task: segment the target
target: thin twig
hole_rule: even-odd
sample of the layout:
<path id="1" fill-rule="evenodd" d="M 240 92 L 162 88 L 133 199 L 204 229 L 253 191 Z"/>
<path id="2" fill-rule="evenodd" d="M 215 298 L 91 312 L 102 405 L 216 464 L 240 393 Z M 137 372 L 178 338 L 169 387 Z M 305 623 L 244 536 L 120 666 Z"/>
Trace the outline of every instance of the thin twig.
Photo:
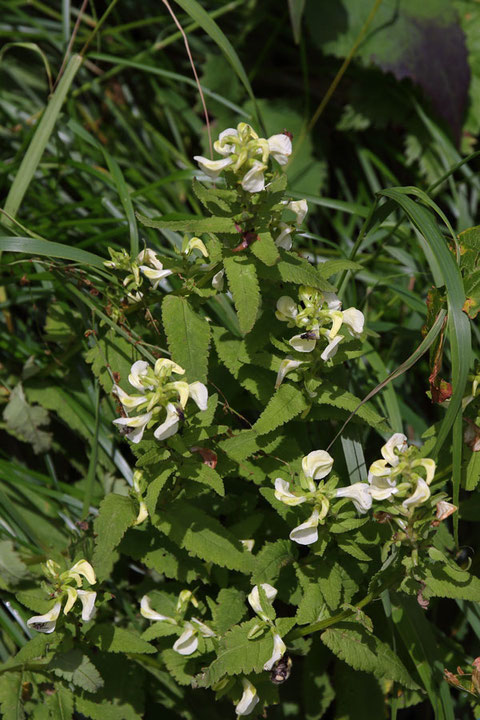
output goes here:
<path id="1" fill-rule="evenodd" d="M 162 0 L 171 15 L 183 38 L 188 57 L 190 62 L 200 96 L 205 118 L 208 136 L 210 155 L 211 159 L 213 159 L 213 148 L 212 144 L 210 124 L 205 100 L 196 69 L 190 49 L 187 37 L 183 29 L 171 7 L 169 4 L 168 0 Z"/>
<path id="2" fill-rule="evenodd" d="M 59 73 L 52 89 L 52 94 L 55 89 L 58 83 L 61 78 L 65 68 L 73 46 L 84 12 L 88 2 L 88 0 L 83 0 L 83 2 L 73 29 L 69 43 L 67 47 Z"/>

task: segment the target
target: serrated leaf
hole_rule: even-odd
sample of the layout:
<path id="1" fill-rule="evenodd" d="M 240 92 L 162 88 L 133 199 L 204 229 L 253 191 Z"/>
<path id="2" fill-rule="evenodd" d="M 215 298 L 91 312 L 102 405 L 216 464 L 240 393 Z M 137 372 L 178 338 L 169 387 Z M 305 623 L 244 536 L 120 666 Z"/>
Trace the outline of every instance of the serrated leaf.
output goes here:
<path id="1" fill-rule="evenodd" d="M 6 424 L 5 429 L 12 435 L 18 439 L 30 444 L 37 455 L 50 449 L 52 441 L 52 434 L 41 429 L 42 426 L 48 425 L 50 421 L 48 413 L 43 407 L 29 405 L 25 397 L 24 391 L 21 382 L 11 391 L 8 403 L 3 412 L 3 418 Z"/>
<path id="2" fill-rule="evenodd" d="M 243 548 L 239 541 L 230 534 L 215 518 L 211 517 L 199 508 L 183 500 L 179 500 L 171 503 L 154 521 L 155 526 L 175 543 L 189 551 L 192 555 L 217 565 L 249 574 L 253 566 L 253 559 L 250 553 Z"/>
<path id="3" fill-rule="evenodd" d="M 0 676 L 0 707 L 2 711 L 2 720 L 24 720 L 25 713 L 22 701 L 22 694 L 24 677 L 23 673 L 15 673 L 9 672 Z"/>
<path id="4" fill-rule="evenodd" d="M 349 270 L 353 271 L 362 269 L 362 265 L 353 261 L 345 259 L 335 259 L 320 263 L 317 267 L 317 270 L 320 275 L 325 278 L 330 278 L 332 275 Z"/>
<path id="5" fill-rule="evenodd" d="M 194 482 L 197 482 L 210 488 L 219 495 L 223 497 L 225 496 L 225 490 L 223 480 L 217 471 L 208 465 L 198 462 L 193 461 L 191 462 L 186 462 L 182 468 L 181 475 Z"/>
<path id="6" fill-rule="evenodd" d="M 151 515 L 156 511 L 156 507 L 159 495 L 175 468 L 171 467 L 165 469 L 153 480 L 149 482 L 146 493 L 145 498 L 146 505 L 149 513 Z"/>
<path id="7" fill-rule="evenodd" d="M 322 592 L 319 586 L 312 583 L 309 583 L 306 588 L 298 607 L 296 618 L 298 624 L 309 624 L 317 621 L 324 608 L 325 602 Z"/>
<path id="8" fill-rule="evenodd" d="M 262 636 L 253 640 L 248 640 L 248 634 L 257 623 L 257 619 L 253 618 L 249 621 L 236 626 L 222 638 L 217 657 L 207 670 L 201 684 L 207 687 L 216 683 L 225 675 L 247 674 L 251 672 L 261 672 L 266 661 L 270 658 L 272 651 L 272 636 L 268 631 Z"/>
<path id="9" fill-rule="evenodd" d="M 48 669 L 53 671 L 55 675 L 83 689 L 88 692 L 94 693 L 103 686 L 103 681 L 98 671 L 89 658 L 78 649 L 72 649 L 65 653 L 57 655 L 51 662 Z"/>
<path id="10" fill-rule="evenodd" d="M 194 674 L 198 667 L 198 663 L 193 659 L 178 653 L 172 649 L 168 648 L 161 653 L 161 656 L 169 672 L 172 676 L 180 685 L 187 686 L 191 685 Z"/>
<path id="11" fill-rule="evenodd" d="M 218 634 L 222 635 L 234 625 L 238 624 L 244 617 L 246 610 L 246 597 L 244 593 L 234 588 L 223 588 L 219 593 L 216 600 L 216 604 L 212 614 L 213 616 L 213 623 Z"/>
<path id="12" fill-rule="evenodd" d="M 335 288 L 306 260 L 288 252 L 280 252 L 282 259 L 273 266 L 259 265 L 257 269 L 259 277 L 263 279 L 267 279 L 277 284 L 284 283 L 290 283 L 300 285 L 305 285 L 313 287 L 323 291 L 334 292 Z"/>
<path id="13" fill-rule="evenodd" d="M 71 691 L 62 685 L 58 683 L 55 686 L 55 692 L 45 698 L 46 702 L 46 705 L 50 712 L 52 720 L 72 720 L 74 708 L 74 697 Z"/>
<path id="14" fill-rule="evenodd" d="M 288 383 L 281 385 L 272 397 L 269 403 L 252 428 L 259 436 L 268 433 L 289 421 L 305 410 L 309 406 L 303 392 L 293 385 Z"/>
<path id="15" fill-rule="evenodd" d="M 250 247 L 252 254 L 254 255 L 267 266 L 274 266 L 280 259 L 279 251 L 270 233 L 268 232 L 258 233 L 258 238 Z"/>
<path id="16" fill-rule="evenodd" d="M 426 592 L 428 596 L 455 598 L 480 602 L 480 579 L 463 570 L 454 568 L 449 565 L 442 566 L 439 562 L 432 567 L 426 567 L 423 580 L 426 584 Z"/>
<path id="17" fill-rule="evenodd" d="M 112 570 L 116 557 L 114 551 L 128 528 L 132 526 L 137 516 L 137 510 L 136 505 L 132 498 L 111 493 L 105 497 L 100 506 L 99 514 L 94 523 L 94 529 L 97 536 L 92 561 L 97 577 L 100 582 L 108 577 Z"/>
<path id="18" fill-rule="evenodd" d="M 147 654 L 157 652 L 155 647 L 130 630 L 105 624 L 96 624 L 87 634 L 88 640 L 105 652 L 118 653 L 124 653 Z"/>
<path id="19" fill-rule="evenodd" d="M 198 234 L 210 232 L 215 233 L 238 233 L 234 221 L 229 217 L 214 217 L 205 218 L 189 215 L 183 215 L 178 213 L 165 215 L 160 220 L 153 220 L 138 213 L 135 214 L 142 224 L 148 227 L 159 229 L 167 229 Z"/>
<path id="20" fill-rule="evenodd" d="M 132 365 L 138 358 L 134 345 L 118 335 L 112 328 L 102 338 L 96 338 L 94 345 L 88 350 L 85 356 L 86 361 L 92 365 L 92 371 L 99 380 L 106 393 L 111 393 L 113 385 L 112 374 L 116 372 L 117 383 L 121 388 L 127 392 L 132 392 L 132 388 L 128 381 L 128 376 Z"/>
<path id="21" fill-rule="evenodd" d="M 267 582 L 273 584 L 283 567 L 293 562 L 297 556 L 296 551 L 292 543 L 287 540 L 280 539 L 274 542 L 267 542 L 255 557 L 255 564 L 252 579 L 252 584 L 259 584 Z"/>
<path id="22" fill-rule="evenodd" d="M 231 208 L 227 201 L 212 188 L 208 188 L 195 178 L 193 178 L 192 185 L 192 189 L 197 197 L 207 210 L 213 214 L 215 207 L 232 215 Z M 236 195 L 234 192 L 231 199 L 236 200 Z"/>
<path id="23" fill-rule="evenodd" d="M 417 686 L 400 660 L 390 647 L 366 631 L 362 626 L 347 622 L 341 622 L 323 632 L 321 636 L 322 642 L 336 655 L 356 670 L 361 670 L 372 673 L 379 678 L 384 678 L 395 681 L 408 688 L 415 689 Z"/>
<path id="24" fill-rule="evenodd" d="M 186 370 L 184 378 L 189 382 L 199 381 L 205 383 L 207 382 L 208 355 L 210 336 L 210 329 L 207 321 L 193 309 L 188 301 L 183 297 L 172 295 L 166 295 L 162 304 L 162 318 L 172 359 Z"/>
<path id="25" fill-rule="evenodd" d="M 224 266 L 228 282 L 229 288 L 232 294 L 239 321 L 240 330 L 243 335 L 247 334 L 252 328 L 255 323 L 260 305 L 261 296 L 255 266 L 252 262 L 242 257 L 230 257 L 224 259 Z"/>
<path id="26" fill-rule="evenodd" d="M 327 388 L 321 387 L 314 401 L 319 405 L 327 404 L 351 412 L 356 411 L 355 415 L 364 420 L 374 428 L 384 423 L 384 419 L 372 408 L 370 404 L 365 404 L 359 407 L 361 400 L 348 391 L 338 386 L 332 385 Z"/>

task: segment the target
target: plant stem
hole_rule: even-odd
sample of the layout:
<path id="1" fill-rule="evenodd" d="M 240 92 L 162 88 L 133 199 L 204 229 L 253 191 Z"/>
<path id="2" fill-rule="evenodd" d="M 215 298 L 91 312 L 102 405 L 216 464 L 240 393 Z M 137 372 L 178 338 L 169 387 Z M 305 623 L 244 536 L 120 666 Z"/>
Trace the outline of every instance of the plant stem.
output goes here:
<path id="1" fill-rule="evenodd" d="M 313 623 L 301 628 L 296 629 L 287 635 L 286 640 L 288 642 L 307 635 L 323 630 L 344 620 L 349 618 L 354 614 L 354 610 L 348 609 L 324 620 Z M 368 593 L 356 606 L 356 609 L 361 609 L 369 603 L 377 596 L 372 593 Z"/>

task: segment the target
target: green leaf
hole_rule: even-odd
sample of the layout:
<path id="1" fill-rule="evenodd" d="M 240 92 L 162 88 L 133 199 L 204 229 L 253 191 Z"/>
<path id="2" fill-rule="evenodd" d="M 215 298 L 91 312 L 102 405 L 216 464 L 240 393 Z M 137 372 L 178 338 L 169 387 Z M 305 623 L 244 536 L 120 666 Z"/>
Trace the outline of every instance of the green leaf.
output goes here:
<path id="1" fill-rule="evenodd" d="M 426 594 L 429 596 L 454 598 L 458 599 L 471 600 L 475 602 L 480 602 L 480 579 L 459 568 L 455 568 L 450 565 L 443 565 L 439 563 L 435 563 L 432 567 L 427 567 L 423 579 L 426 585 Z"/>
<path id="2" fill-rule="evenodd" d="M 26 718 L 22 700 L 23 685 L 24 677 L 23 673 L 18 673 L 6 673 L 0 676 L 0 707 L 2 711 L 2 720 L 23 720 Z"/>
<path id="3" fill-rule="evenodd" d="M 351 622 L 342 622 L 323 632 L 321 636 L 322 642 L 336 655 L 356 670 L 361 670 L 372 673 L 380 679 L 385 678 L 397 682 L 405 687 L 415 689 L 417 686 L 410 676 L 403 664 L 390 647 L 368 632 L 361 626 Z"/>
<path id="4" fill-rule="evenodd" d="M 0 543 L 0 588 L 5 590 L 16 586 L 25 578 L 29 575 L 29 570 L 14 547 L 14 544 L 9 540 L 2 540 Z"/>
<path id="5" fill-rule="evenodd" d="M 243 335 L 247 334 L 253 327 L 255 323 L 260 305 L 261 298 L 259 286 L 254 264 L 245 258 L 241 257 L 230 257 L 224 259 L 224 265 L 228 281 L 229 288 L 232 294 L 239 321 L 240 329 Z"/>
<path id="6" fill-rule="evenodd" d="M 193 555 L 211 563 L 249 574 L 253 566 L 253 559 L 251 554 L 242 547 L 241 543 L 228 532 L 218 520 L 208 515 L 199 508 L 182 500 L 171 502 L 159 517 L 154 519 L 155 526 L 180 547 L 186 549 Z"/>
<path id="7" fill-rule="evenodd" d="M 52 441 L 52 434 L 41 429 L 41 427 L 49 424 L 49 416 L 47 411 L 43 407 L 29 405 L 25 397 L 24 391 L 21 382 L 11 392 L 8 403 L 3 413 L 3 418 L 6 424 L 5 429 L 13 436 L 27 443 L 31 444 L 33 451 L 37 454 L 48 451 L 50 449 Z"/>
<path id="8" fill-rule="evenodd" d="M 72 720 L 74 708 L 74 697 L 71 691 L 59 683 L 55 685 L 55 692 L 45 698 L 47 708 L 50 712 L 52 720 Z"/>
<path id="9" fill-rule="evenodd" d="M 118 373 L 118 378 L 117 383 L 121 388 L 127 392 L 131 392 L 132 388 L 128 382 L 128 376 L 132 365 L 138 357 L 134 345 L 118 335 L 112 328 L 101 338 L 96 338 L 94 344 L 87 352 L 85 356 L 86 361 L 92 364 L 92 371 L 99 380 L 106 393 L 111 393 L 113 385 L 112 373 Z"/>
<path id="10" fill-rule="evenodd" d="M 205 383 L 207 382 L 208 357 L 210 334 L 210 329 L 208 323 L 202 316 L 195 312 L 186 298 L 169 294 L 165 296 L 162 305 L 162 318 L 172 359 L 186 370 L 185 379 L 189 382 L 199 381 Z"/>
<path id="11" fill-rule="evenodd" d="M 41 239 L 26 237 L 13 237 L 2 236 L 0 239 L 0 253 L 3 251 L 22 253 L 31 256 L 44 256 L 50 258 L 60 258 L 103 269 L 105 269 L 103 258 L 82 249 L 61 244 Z"/>
<path id="12" fill-rule="evenodd" d="M 229 213 L 233 215 L 229 203 L 225 201 L 222 196 L 211 187 L 207 187 L 205 186 L 195 178 L 192 180 L 192 188 L 195 194 L 209 212 L 213 214 L 216 208 Z M 236 200 L 236 194 L 232 192 L 232 200 Z"/>
<path id="13" fill-rule="evenodd" d="M 297 624 L 308 624 L 316 622 L 324 609 L 325 603 L 324 597 L 319 585 L 309 583 L 306 588 L 298 607 L 296 618 Z"/>
<path id="14" fill-rule="evenodd" d="M 253 640 L 248 640 L 248 634 L 259 621 L 255 618 L 236 626 L 221 639 L 217 657 L 210 666 L 206 672 L 202 682 L 207 687 L 216 683 L 225 675 L 247 674 L 251 672 L 262 672 L 263 666 L 271 656 L 273 644 L 273 639 L 271 633 L 267 631 L 264 635 Z"/>
<path id="15" fill-rule="evenodd" d="M 214 217 L 205 218 L 189 215 L 184 215 L 176 213 L 172 215 L 164 215 L 160 220 L 153 220 L 136 212 L 136 216 L 143 225 L 157 229 L 166 229 L 184 232 L 191 232 L 199 235 L 206 232 L 217 233 L 237 233 L 234 221 L 228 217 Z"/>
<path id="16" fill-rule="evenodd" d="M 148 483 L 145 499 L 146 504 L 149 514 L 151 515 L 155 513 L 159 495 L 174 470 L 174 467 L 167 467 L 153 480 Z"/>
<path id="17" fill-rule="evenodd" d="M 277 284 L 284 283 L 290 283 L 298 285 L 305 285 L 313 287 L 323 291 L 334 292 L 336 288 L 328 282 L 308 261 L 296 255 L 282 251 L 281 253 L 282 260 L 271 267 L 264 265 L 258 265 L 257 270 L 260 278 L 269 280 Z"/>
<path id="18" fill-rule="evenodd" d="M 273 542 L 267 542 L 255 557 L 255 564 L 252 579 L 252 584 L 259 584 L 267 582 L 273 585 L 282 568 L 294 562 L 297 556 L 294 544 L 287 540 L 280 539 Z"/>
<path id="19" fill-rule="evenodd" d="M 325 278 L 328 278 L 340 272 L 349 271 L 357 271 L 362 270 L 362 265 L 354 261 L 345 259 L 335 259 L 321 263 L 317 266 L 317 270 L 320 275 Z"/>
<path id="20" fill-rule="evenodd" d="M 98 671 L 88 657 L 82 653 L 80 649 L 76 648 L 62 654 L 56 655 L 50 664 L 48 669 L 53 671 L 55 675 L 89 692 L 94 693 L 103 686 L 103 681 Z"/>
<path id="21" fill-rule="evenodd" d="M 216 604 L 212 614 L 213 618 L 213 623 L 219 636 L 225 634 L 232 626 L 241 622 L 246 612 L 246 597 L 244 593 L 234 588 L 223 588 L 219 593 L 216 600 Z"/>
<path id="22" fill-rule="evenodd" d="M 137 516 L 136 503 L 129 497 L 118 495 L 113 493 L 106 496 L 100 505 L 99 514 L 94 523 L 94 528 L 96 535 L 96 541 L 92 561 L 97 577 L 100 582 L 107 578 L 111 573 L 116 557 L 114 551 L 128 528 L 133 524 Z"/>
<path id="23" fill-rule="evenodd" d="M 471 453 L 467 463 L 465 485 L 465 489 L 468 491 L 473 491 L 476 487 L 480 479 L 480 451 L 471 452 Z M 466 454 L 468 458 L 468 450 L 465 450 L 465 454 Z"/>
<path id="24" fill-rule="evenodd" d="M 253 431 L 260 435 L 268 433 L 291 420 L 305 410 L 309 406 L 303 392 L 290 383 L 284 383 L 278 389 L 272 397 L 269 403 L 256 422 L 253 427 Z"/>
<path id="25" fill-rule="evenodd" d="M 194 482 L 200 483 L 210 488 L 219 495 L 223 497 L 225 496 L 225 490 L 223 480 L 217 471 L 208 465 L 195 461 L 184 463 L 182 468 L 181 475 Z"/>
<path id="26" fill-rule="evenodd" d="M 157 652 L 156 648 L 135 633 L 129 630 L 108 624 L 96 624 L 87 634 L 88 640 L 99 647 L 102 651 L 114 653 L 120 653 L 149 654 Z"/>
<path id="27" fill-rule="evenodd" d="M 52 133 L 65 99 L 75 76 L 82 64 L 84 58 L 78 54 L 73 54 L 70 59 L 63 75 L 55 91 L 52 95 L 40 121 L 37 126 L 28 148 L 24 154 L 21 164 L 8 193 L 4 208 L 5 212 L 15 217 L 30 183 L 33 178 Z M 5 249 L 0 246 L 0 250 Z"/>
<path id="28" fill-rule="evenodd" d="M 370 425 L 377 428 L 384 423 L 384 419 L 368 404 L 364 404 L 359 407 L 361 400 L 348 391 L 338 386 L 329 384 L 328 388 L 325 389 L 321 386 L 314 400 L 315 404 L 322 405 L 327 404 L 349 412 L 356 411 L 355 415 L 366 421 Z"/>
<path id="29" fill-rule="evenodd" d="M 163 660 L 168 671 L 179 685 L 190 686 L 195 672 L 198 668 L 198 664 L 196 660 L 187 656 L 183 656 L 172 649 L 168 648 L 161 653 L 162 660 Z"/>
<path id="30" fill-rule="evenodd" d="M 275 265 L 280 259 L 279 251 L 270 233 L 269 232 L 259 233 L 257 240 L 251 245 L 252 254 L 254 255 L 266 265 L 269 266 Z"/>

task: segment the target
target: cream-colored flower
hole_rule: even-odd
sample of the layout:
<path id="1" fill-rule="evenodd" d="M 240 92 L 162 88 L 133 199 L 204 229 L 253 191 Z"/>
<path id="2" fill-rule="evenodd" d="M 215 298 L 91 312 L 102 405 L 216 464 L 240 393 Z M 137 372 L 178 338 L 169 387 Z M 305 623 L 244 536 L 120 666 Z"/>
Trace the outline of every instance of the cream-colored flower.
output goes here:
<path id="1" fill-rule="evenodd" d="M 224 279 L 225 271 L 226 270 L 222 269 L 219 271 L 213 276 L 212 281 L 212 287 L 220 292 L 223 291 L 224 285 Z"/>
<path id="2" fill-rule="evenodd" d="M 290 139 L 287 135 L 282 133 L 271 136 L 268 140 L 268 144 L 269 152 L 280 165 L 285 165 L 288 161 L 288 159 L 292 152 L 292 143 Z"/>
<path id="3" fill-rule="evenodd" d="M 189 384 L 189 394 L 196 404 L 200 411 L 206 411 L 208 404 L 208 391 L 205 385 L 198 381 Z"/>
<path id="4" fill-rule="evenodd" d="M 349 486 L 337 489 L 335 492 L 336 497 L 346 497 L 352 500 L 357 511 L 362 514 L 366 513 L 372 506 L 372 497 L 368 483 L 362 482 L 358 482 Z"/>
<path id="5" fill-rule="evenodd" d="M 278 371 L 275 384 L 275 388 L 279 387 L 288 373 L 296 369 L 303 364 L 303 361 L 295 360 L 292 358 L 287 356 L 281 363 Z"/>
<path id="6" fill-rule="evenodd" d="M 281 637 L 277 632 L 273 632 L 273 649 L 272 654 L 268 661 L 263 666 L 264 670 L 269 671 L 272 669 L 276 662 L 277 662 L 282 658 L 286 651 L 286 646 Z"/>
<path id="7" fill-rule="evenodd" d="M 328 475 L 332 469 L 334 460 L 327 451 L 321 450 L 317 450 L 311 452 L 302 459 L 302 468 L 306 477 L 318 480 L 322 479 Z"/>
<path id="8" fill-rule="evenodd" d="M 259 699 L 256 688 L 247 678 L 243 677 L 242 679 L 243 691 L 242 697 L 236 706 L 235 711 L 237 716 L 245 716 L 250 714 L 258 703 Z"/>
<path id="9" fill-rule="evenodd" d="M 268 616 L 263 609 L 259 592 L 259 586 L 255 585 L 247 598 L 250 605 L 256 614 L 263 620 L 268 620 Z M 266 596 L 267 600 L 270 604 L 273 603 L 278 591 L 274 587 L 267 583 L 262 583 L 261 586 Z"/>
<path id="10" fill-rule="evenodd" d="M 292 530 L 289 536 L 292 541 L 302 545 L 310 545 L 314 543 L 318 540 L 318 526 L 320 518 L 320 512 L 317 506 L 315 507 L 313 512 L 309 518 L 303 523 Z"/>
<path id="11" fill-rule="evenodd" d="M 144 595 L 141 600 L 140 611 L 141 615 L 147 619 L 157 621 L 163 621 L 177 626 L 177 621 L 173 618 L 157 612 L 152 609 L 150 604 L 150 600 L 148 596 Z"/>
<path id="12" fill-rule="evenodd" d="M 297 303 L 289 296 L 281 296 L 277 301 L 276 310 L 275 314 L 278 320 L 285 322 L 288 322 L 290 327 L 294 327 L 298 311 Z"/>
<path id="13" fill-rule="evenodd" d="M 96 576 L 93 568 L 89 562 L 83 559 L 73 565 L 66 573 L 62 574 L 62 577 L 65 576 L 74 578 L 77 583 L 77 587 L 80 587 L 82 583 L 81 582 L 80 576 L 82 576 L 87 580 L 89 584 L 96 584 Z"/>
<path id="14" fill-rule="evenodd" d="M 414 508 L 421 504 L 430 498 L 430 489 L 427 483 L 421 477 L 417 481 L 417 485 L 415 491 L 411 496 L 404 500 L 402 504 L 405 509 Z"/>
<path id="15" fill-rule="evenodd" d="M 307 499 L 305 496 L 298 496 L 294 494 L 290 491 L 290 486 L 289 482 L 278 477 L 275 481 L 275 497 L 280 501 L 287 505 L 294 506 L 304 503 Z"/>
<path id="16" fill-rule="evenodd" d="M 166 418 L 163 423 L 158 426 L 154 432 L 154 437 L 158 440 L 164 440 L 174 435 L 178 431 L 179 423 L 179 416 L 175 407 L 172 403 L 168 403 L 166 407 Z"/>
<path id="17" fill-rule="evenodd" d="M 255 193 L 263 191 L 265 187 L 264 171 L 268 168 L 265 164 L 255 160 L 252 165 L 252 166 L 245 174 L 241 182 L 242 187 L 246 192 Z"/>
<path id="18" fill-rule="evenodd" d="M 232 164 L 232 160 L 230 157 L 226 157 L 220 160 L 211 160 L 202 156 L 194 156 L 193 160 L 194 159 L 198 164 L 201 170 L 207 175 L 211 178 L 215 180 L 219 177 L 222 171 L 227 167 Z"/>
<path id="19" fill-rule="evenodd" d="M 292 347 L 292 348 L 298 352 L 307 353 L 311 352 L 315 349 L 318 338 L 313 331 L 299 334 L 292 337 L 289 341 L 289 343 Z"/>
<path id="20" fill-rule="evenodd" d="M 395 433 L 381 449 L 381 454 L 385 461 L 395 468 L 399 464 L 400 460 L 399 454 L 405 453 L 408 447 L 407 443 L 407 439 L 405 435 L 401 433 Z"/>
<path id="21" fill-rule="evenodd" d="M 152 417 L 152 413 L 149 412 L 139 416 L 117 418 L 112 422 L 117 425 L 126 428 L 126 437 L 132 442 L 136 444 L 142 440 L 145 429 Z"/>
<path id="22" fill-rule="evenodd" d="M 275 241 L 276 246 L 289 251 L 293 245 L 291 236 L 294 231 L 294 227 L 290 226 L 285 223 L 280 223 L 279 228 L 280 232 Z"/>
<path id="23" fill-rule="evenodd" d="M 30 617 L 27 621 L 27 626 L 39 632 L 47 634 L 51 633 L 55 630 L 56 622 L 59 616 L 61 608 L 61 602 L 56 602 L 52 608 L 48 612 L 43 615 Z"/>
<path id="24" fill-rule="evenodd" d="M 195 249 L 199 250 L 201 254 L 205 257 L 209 256 L 208 250 L 202 240 L 196 237 L 192 237 L 188 242 L 185 250 L 185 254 L 189 254 Z"/>
<path id="25" fill-rule="evenodd" d="M 231 128 L 227 128 L 219 134 L 218 140 L 214 142 L 214 148 L 217 153 L 223 156 L 227 156 L 235 152 L 235 143 L 238 137 L 237 129 Z"/>
<path id="26" fill-rule="evenodd" d="M 332 358 L 336 355 L 340 342 L 345 338 L 341 335 L 337 335 L 327 346 L 321 354 L 321 359 L 325 361 L 325 362 Z"/>
<path id="27" fill-rule="evenodd" d="M 198 649 L 198 636 L 192 624 L 187 621 L 184 625 L 184 631 L 173 646 L 173 650 L 182 655 L 187 656 L 192 654 Z"/>
<path id="28" fill-rule="evenodd" d="M 82 605 L 82 620 L 86 622 L 92 620 L 95 615 L 96 611 L 95 602 L 97 593 L 93 591 L 79 589 L 77 592 Z"/>
<path id="29" fill-rule="evenodd" d="M 296 225 L 299 226 L 302 224 L 308 212 L 308 205 L 306 199 L 291 201 L 286 203 L 286 207 L 290 210 L 296 214 Z"/>

